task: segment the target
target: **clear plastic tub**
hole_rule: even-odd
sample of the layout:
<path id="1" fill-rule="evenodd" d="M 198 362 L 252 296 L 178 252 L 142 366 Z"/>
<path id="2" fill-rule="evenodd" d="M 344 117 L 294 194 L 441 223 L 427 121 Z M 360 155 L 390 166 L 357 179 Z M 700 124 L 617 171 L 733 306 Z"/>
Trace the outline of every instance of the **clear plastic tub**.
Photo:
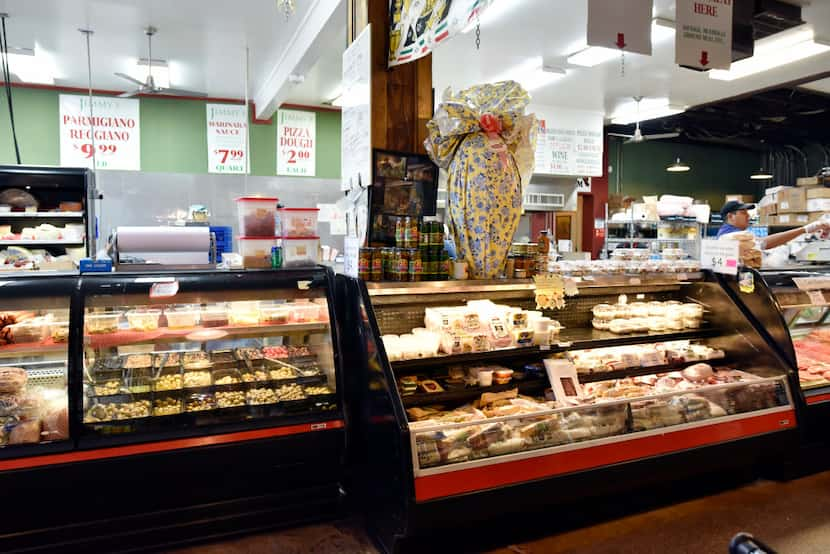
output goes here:
<path id="1" fill-rule="evenodd" d="M 296 267 L 311 266 L 316 264 L 318 260 L 319 237 L 316 236 L 312 237 L 286 237 L 282 239 L 283 255 L 283 267 Z"/>
<path id="2" fill-rule="evenodd" d="M 236 199 L 239 222 L 239 232 L 240 236 L 254 237 L 273 237 L 275 234 L 275 219 L 277 211 L 277 206 L 278 198 L 274 197 L 241 197 Z"/>
<path id="3" fill-rule="evenodd" d="M 200 310 L 191 308 L 176 308 L 164 310 L 167 320 L 167 326 L 171 329 L 185 329 L 197 326 L 199 320 Z"/>
<path id="4" fill-rule="evenodd" d="M 271 250 L 273 246 L 277 245 L 277 238 L 273 236 L 267 237 L 260 237 L 240 236 L 238 239 L 239 250 L 243 260 L 243 266 L 247 269 L 258 269 L 271 268 Z"/>
<path id="5" fill-rule="evenodd" d="M 292 320 L 297 323 L 310 323 L 319 321 L 320 317 L 320 305 L 309 303 L 297 303 L 292 305 L 291 304 L 292 312 Z"/>
<path id="6" fill-rule="evenodd" d="M 227 326 L 229 323 L 227 306 L 223 304 L 216 304 L 207 306 L 201 309 L 201 325 L 205 327 L 218 327 Z"/>
<path id="7" fill-rule="evenodd" d="M 57 343 L 68 342 L 69 326 L 68 321 L 59 321 L 57 322 L 52 322 L 50 325 L 50 335 L 53 342 Z"/>
<path id="8" fill-rule="evenodd" d="M 273 325 L 280 325 L 289 323 L 292 318 L 292 311 L 289 305 L 282 304 L 280 305 L 262 306 L 260 310 L 260 321 L 262 324 Z"/>
<path id="9" fill-rule="evenodd" d="M 228 315 L 230 325 L 245 326 L 255 326 L 259 324 L 260 318 L 260 305 L 258 301 L 238 301 L 230 304 Z"/>
<path id="10" fill-rule="evenodd" d="M 117 332 L 119 322 L 122 312 L 108 312 L 106 313 L 88 313 L 85 317 L 85 326 L 87 334 L 104 334 Z"/>
<path id="11" fill-rule="evenodd" d="M 131 330 L 140 331 L 147 331 L 156 330 L 159 325 L 159 317 L 161 313 L 161 310 L 155 309 L 149 309 L 145 310 L 132 310 L 125 313 Z"/>
<path id="12" fill-rule="evenodd" d="M 279 208 L 279 212 L 282 229 L 282 235 L 292 237 L 317 237 L 317 227 L 319 208 Z"/>

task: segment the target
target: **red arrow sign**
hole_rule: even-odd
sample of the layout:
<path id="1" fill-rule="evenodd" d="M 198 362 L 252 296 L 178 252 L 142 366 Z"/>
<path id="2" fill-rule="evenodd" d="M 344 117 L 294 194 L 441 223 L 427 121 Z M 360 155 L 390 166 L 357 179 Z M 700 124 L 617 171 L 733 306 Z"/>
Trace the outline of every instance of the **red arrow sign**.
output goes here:
<path id="1" fill-rule="evenodd" d="M 617 38 L 616 45 L 620 48 L 624 48 L 626 45 L 624 37 L 624 33 L 619 33 L 617 34 Z"/>
<path id="2" fill-rule="evenodd" d="M 701 54 L 700 62 L 704 67 L 709 64 L 708 56 L 708 52 L 706 51 L 702 51 Z"/>

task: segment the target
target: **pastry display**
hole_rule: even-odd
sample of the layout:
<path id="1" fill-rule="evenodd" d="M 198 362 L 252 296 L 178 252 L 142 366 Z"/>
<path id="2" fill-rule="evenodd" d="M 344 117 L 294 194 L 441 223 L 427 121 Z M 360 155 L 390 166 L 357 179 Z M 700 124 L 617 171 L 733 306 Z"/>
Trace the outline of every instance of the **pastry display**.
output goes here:
<path id="1" fill-rule="evenodd" d="M 260 360 L 264 357 L 261 349 L 257 348 L 237 348 L 235 351 L 237 358 L 241 360 Z"/>
<path id="2" fill-rule="evenodd" d="M 120 381 L 116 380 L 110 380 L 100 384 L 94 384 L 93 387 L 94 394 L 97 396 L 107 396 L 119 394 L 121 386 Z"/>
<path id="3" fill-rule="evenodd" d="M 725 353 L 721 350 L 686 340 L 640 345 L 628 345 L 624 346 L 570 351 L 566 354 L 576 367 L 578 372 L 589 373 L 621 370 L 638 367 L 650 367 L 687 362 L 717 360 L 725 357 Z"/>
<path id="4" fill-rule="evenodd" d="M 246 400 L 245 393 L 241 391 L 217 391 L 215 395 L 217 406 L 219 408 L 226 408 L 246 405 Z"/>
<path id="5" fill-rule="evenodd" d="M 150 401 L 146 400 L 120 403 L 97 403 L 90 408 L 85 415 L 84 422 L 99 422 L 149 417 L 151 409 Z"/>
<path id="6" fill-rule="evenodd" d="M 654 332 L 679 331 L 688 328 L 700 328 L 704 311 L 703 306 L 695 303 L 688 303 L 682 304 L 675 301 L 661 302 L 653 301 L 648 303 L 638 302 L 628 304 L 625 295 L 621 295 L 618 303 L 614 305 L 608 304 L 597 304 L 592 309 L 593 318 L 592 324 L 595 329 L 606 330 L 616 334 L 624 334 L 640 332 Z"/>
<path id="7" fill-rule="evenodd" d="M 182 407 L 181 402 L 179 399 L 171 397 L 163 397 L 157 398 L 153 401 L 153 416 L 161 416 L 178 414 L 182 412 Z"/>
<path id="8" fill-rule="evenodd" d="M 249 372 L 243 372 L 241 375 L 243 382 L 247 383 L 259 381 L 265 381 L 269 380 L 269 375 L 265 371 L 260 369 L 256 369 Z"/>
<path id="9" fill-rule="evenodd" d="M 278 380 L 291 379 L 296 377 L 295 371 L 288 367 L 280 367 L 273 369 L 269 370 L 269 375 L 270 379 L 274 380 Z"/>
<path id="10" fill-rule="evenodd" d="M 208 371 L 186 371 L 183 375 L 183 382 L 184 388 L 192 388 L 209 386 L 212 384 L 211 373 Z"/>
<path id="11" fill-rule="evenodd" d="M 302 387 L 296 384 L 287 384 L 279 387 L 274 390 L 275 395 L 279 401 L 288 401 L 301 400 L 306 397 Z"/>
<path id="12" fill-rule="evenodd" d="M 133 354 L 125 357 L 123 363 L 123 367 L 126 369 L 152 367 L 152 358 L 150 354 Z"/>
<path id="13" fill-rule="evenodd" d="M 278 397 L 273 389 L 261 387 L 263 388 L 254 388 L 246 392 L 246 399 L 247 403 L 253 405 L 270 404 L 278 402 Z"/>
<path id="14" fill-rule="evenodd" d="M 183 380 L 181 374 L 176 373 L 174 374 L 165 374 L 158 377 L 153 384 L 153 390 L 157 391 L 176 390 L 183 388 Z"/>
<path id="15" fill-rule="evenodd" d="M 306 395 L 311 396 L 332 394 L 334 392 L 327 386 L 305 386 L 304 389 Z"/>
<path id="16" fill-rule="evenodd" d="M 196 412 L 210 410 L 214 409 L 215 405 L 213 394 L 195 394 L 188 397 L 185 402 L 185 412 Z"/>
<path id="17" fill-rule="evenodd" d="M 214 376 L 214 384 L 219 385 L 231 385 L 240 383 L 241 378 L 234 374 L 227 373 L 219 377 Z"/>

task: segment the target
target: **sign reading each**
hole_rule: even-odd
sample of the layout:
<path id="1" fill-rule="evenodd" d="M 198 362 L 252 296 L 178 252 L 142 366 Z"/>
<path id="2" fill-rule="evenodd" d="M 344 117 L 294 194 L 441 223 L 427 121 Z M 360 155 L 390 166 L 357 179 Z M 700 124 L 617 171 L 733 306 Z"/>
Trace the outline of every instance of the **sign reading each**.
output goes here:
<path id="1" fill-rule="evenodd" d="M 315 176 L 316 160 L 315 156 L 316 140 L 316 114 L 312 112 L 292 110 L 278 110 L 277 141 L 277 175 L 296 176 Z"/>
<path id="2" fill-rule="evenodd" d="M 652 54 L 651 31 L 652 10 L 653 0 L 588 0 L 587 45 L 596 46 L 648 55 Z"/>
<path id="3" fill-rule="evenodd" d="M 247 107 L 243 105 L 219 104 L 206 104 L 207 124 L 208 173 L 233 174 L 243 174 L 247 172 L 248 165 L 247 144 Z"/>
<path id="4" fill-rule="evenodd" d="M 730 69 L 732 55 L 732 36 L 733 0 L 676 0 L 676 52 L 675 61 L 679 65 L 700 69 Z"/>
<path id="5" fill-rule="evenodd" d="M 140 140 L 139 99 L 92 96 L 92 109 L 90 118 L 90 98 L 86 96 L 60 94 L 59 99 L 59 112 L 60 162 L 62 166 L 91 168 L 95 159 L 95 169 L 130 170 L 140 170 Z"/>
<path id="6" fill-rule="evenodd" d="M 701 240 L 701 253 L 700 260 L 702 268 L 711 270 L 717 273 L 732 275 L 737 275 L 739 263 L 739 246 L 738 241 L 733 241 L 729 240 L 723 241 L 709 239 Z"/>

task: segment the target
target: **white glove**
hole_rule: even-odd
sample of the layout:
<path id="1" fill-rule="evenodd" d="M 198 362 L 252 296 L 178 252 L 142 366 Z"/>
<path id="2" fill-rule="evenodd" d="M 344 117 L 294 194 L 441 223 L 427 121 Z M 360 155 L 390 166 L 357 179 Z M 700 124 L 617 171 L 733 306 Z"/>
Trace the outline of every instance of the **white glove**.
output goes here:
<path id="1" fill-rule="evenodd" d="M 808 224 L 803 227 L 805 234 L 811 234 L 823 231 L 826 231 L 830 229 L 830 224 L 822 220 L 818 220 Z"/>

